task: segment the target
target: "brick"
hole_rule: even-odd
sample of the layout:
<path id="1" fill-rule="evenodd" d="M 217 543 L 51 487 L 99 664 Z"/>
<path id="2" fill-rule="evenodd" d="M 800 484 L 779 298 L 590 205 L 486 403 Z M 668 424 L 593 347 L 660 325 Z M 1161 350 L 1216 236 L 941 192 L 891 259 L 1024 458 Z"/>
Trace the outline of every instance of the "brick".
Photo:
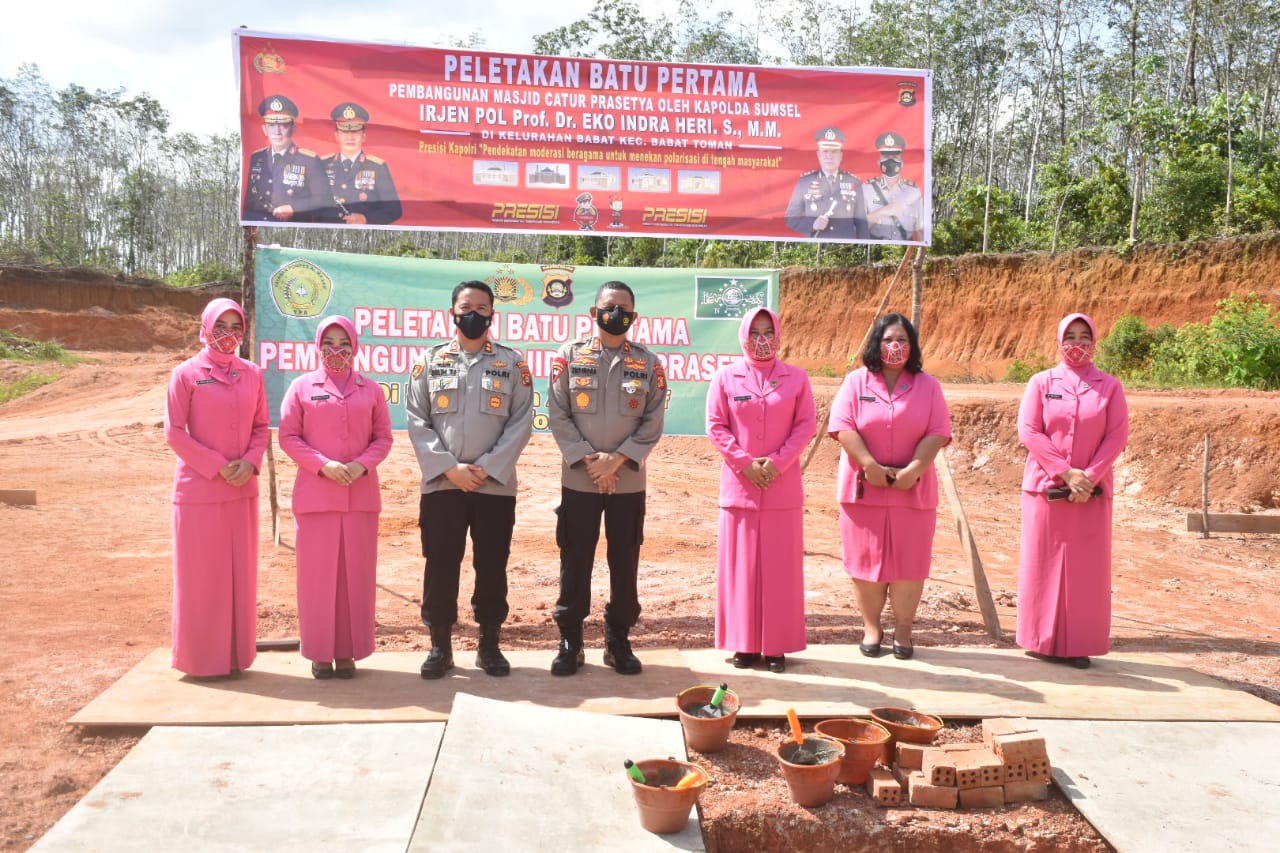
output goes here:
<path id="1" fill-rule="evenodd" d="M 939 749 L 925 753 L 921 769 L 928 783 L 933 785 L 956 787 L 957 753 L 950 753 Z"/>
<path id="2" fill-rule="evenodd" d="M 1010 803 L 1042 800 L 1048 798 L 1048 784 L 1041 781 L 1021 781 L 1019 782 L 1006 782 L 1004 786 L 1004 797 L 1006 803 Z"/>
<path id="3" fill-rule="evenodd" d="M 1043 736 L 1034 732 L 1003 734 L 994 734 L 992 747 L 996 755 L 1000 757 L 1003 762 L 1010 762 L 1048 756 Z"/>
<path id="4" fill-rule="evenodd" d="M 908 770 L 917 770 L 922 769 L 923 754 L 935 748 L 924 744 L 907 743 L 899 741 L 895 746 L 896 763 Z"/>
<path id="5" fill-rule="evenodd" d="M 940 808 L 955 808 L 958 801 L 958 792 L 956 788 L 929 784 L 924 773 L 920 771 L 911 772 L 908 782 L 909 794 L 909 801 L 913 806 Z"/>
<path id="6" fill-rule="evenodd" d="M 1003 764 L 1004 772 L 1004 783 L 1026 781 L 1026 765 L 1024 761 L 1018 761 L 1014 762 L 1007 762 Z"/>
<path id="7" fill-rule="evenodd" d="M 1050 764 L 1047 757 L 1028 758 L 1025 763 L 1025 768 L 1026 772 L 1025 777 L 1027 781 L 1050 782 L 1052 777 Z"/>
<path id="8" fill-rule="evenodd" d="M 983 743 L 989 748 L 993 748 L 993 735 L 998 734 L 1013 734 L 1036 731 L 1031 723 L 1025 718 L 993 718 L 982 720 L 982 729 Z"/>
<path id="9" fill-rule="evenodd" d="M 1002 786 L 996 785 L 958 790 L 960 806 L 964 808 L 993 808 L 1003 806 L 1005 802 L 1005 792 Z"/>
<path id="10" fill-rule="evenodd" d="M 911 773 L 916 772 L 920 772 L 918 768 L 914 769 L 904 768 L 899 764 L 894 764 L 890 769 L 894 777 L 905 790 L 908 784 L 908 779 Z"/>
<path id="11" fill-rule="evenodd" d="M 985 748 L 983 744 L 977 743 L 950 743 L 937 747 L 947 753 L 955 753 L 970 752 L 976 750 L 981 750 Z"/>
<path id="12" fill-rule="evenodd" d="M 871 770 L 866 785 L 866 790 L 876 803 L 880 805 L 891 805 L 900 804 L 903 799 L 903 791 L 901 786 L 890 771 L 877 768 Z"/>

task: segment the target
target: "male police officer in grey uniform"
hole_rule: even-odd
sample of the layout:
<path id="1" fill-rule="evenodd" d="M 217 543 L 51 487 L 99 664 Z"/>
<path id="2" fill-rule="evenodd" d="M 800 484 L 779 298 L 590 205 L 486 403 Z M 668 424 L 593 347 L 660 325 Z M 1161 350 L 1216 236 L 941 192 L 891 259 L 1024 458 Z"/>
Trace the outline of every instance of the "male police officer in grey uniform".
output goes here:
<path id="1" fill-rule="evenodd" d="M 875 146 L 880 155 L 879 163 L 882 174 L 864 183 L 870 237 L 881 240 L 919 240 L 922 217 L 922 193 L 914 183 L 901 177 L 905 139 L 894 132 L 884 132 L 875 139 Z"/>
<path id="2" fill-rule="evenodd" d="M 868 237 L 867 217 L 861 182 L 855 175 L 839 168 L 843 157 L 844 133 L 833 127 L 826 127 L 816 134 L 819 169 L 804 173 L 797 182 L 786 210 L 787 227 L 805 236 L 823 239 L 836 238 L 852 239 Z"/>
<path id="3" fill-rule="evenodd" d="M 507 676 L 511 667 L 499 649 L 500 627 L 508 615 L 506 570 L 515 518 L 517 482 L 516 461 L 531 436 L 533 391 L 529 368 L 515 351 L 489 340 L 487 332 L 492 317 L 493 292 L 481 281 L 463 281 L 452 292 L 452 313 L 457 331 L 454 340 L 430 348 L 415 366 L 407 395 L 408 430 L 422 473 L 419 521 L 425 562 L 422 617 L 431 634 L 431 651 L 421 667 L 422 678 L 438 679 L 453 667 L 451 629 L 456 620 L 460 570 L 469 527 L 476 575 L 472 604 L 480 635 L 476 664 L 491 676 Z"/>
<path id="4" fill-rule="evenodd" d="M 258 110 L 263 119 L 263 131 L 270 145 L 254 151 L 250 159 L 248 183 L 244 200 L 244 219 L 255 221 L 307 222 L 317 220 L 332 203 L 325 185 L 324 171 L 315 152 L 298 147 L 293 141 L 298 108 L 292 100 L 283 95 L 271 95 L 261 101 Z"/>
<path id="5" fill-rule="evenodd" d="M 389 224 L 399 219 L 402 213 L 402 206 L 388 166 L 384 160 L 363 151 L 369 112 L 355 102 L 345 102 L 336 106 L 331 113 L 340 150 L 322 158 L 334 205 L 327 218 L 351 225 L 376 224 Z"/>
<path id="6" fill-rule="evenodd" d="M 636 583 L 645 512 L 646 458 L 662 435 L 667 394 L 665 374 L 655 354 L 626 338 L 635 317 L 635 295 L 626 283 L 611 280 L 600 287 L 591 314 L 597 323 L 595 333 L 563 345 L 552 365 L 548 401 L 549 426 L 563 456 L 561 501 L 556 532 L 561 559 L 559 596 L 553 613 L 562 637 L 550 671 L 557 675 L 573 675 L 584 662 L 583 623 L 590 609 L 590 580 L 603 512 L 610 580 L 610 598 L 605 608 L 606 646 L 603 662 L 621 674 L 638 674 L 643 666 L 630 647 L 629 633 L 641 614 Z"/>

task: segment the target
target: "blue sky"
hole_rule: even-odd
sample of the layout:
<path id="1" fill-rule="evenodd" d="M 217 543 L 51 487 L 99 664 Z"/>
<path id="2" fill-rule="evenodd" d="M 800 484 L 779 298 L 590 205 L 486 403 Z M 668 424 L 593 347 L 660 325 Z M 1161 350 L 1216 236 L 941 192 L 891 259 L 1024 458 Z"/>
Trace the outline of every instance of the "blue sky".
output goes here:
<path id="1" fill-rule="evenodd" d="M 553 3 L 509 0 L 375 0 L 365 3 L 312 0 L 278 3 L 243 0 L 119 0 L 113 3 L 84 0 L 46 0 L 8 4 L 0 30 L 0 78 L 14 78 L 21 64 L 34 63 L 55 90 L 74 83 L 91 90 L 125 88 L 127 96 L 149 93 L 169 112 L 172 130 L 208 134 L 238 130 L 231 32 L 242 25 L 254 31 L 320 36 L 350 40 L 446 47 L 479 32 L 487 50 L 530 53 L 533 37 L 587 16 L 595 0 L 559 0 Z M 639 0 L 645 16 L 674 15 L 678 0 Z"/>

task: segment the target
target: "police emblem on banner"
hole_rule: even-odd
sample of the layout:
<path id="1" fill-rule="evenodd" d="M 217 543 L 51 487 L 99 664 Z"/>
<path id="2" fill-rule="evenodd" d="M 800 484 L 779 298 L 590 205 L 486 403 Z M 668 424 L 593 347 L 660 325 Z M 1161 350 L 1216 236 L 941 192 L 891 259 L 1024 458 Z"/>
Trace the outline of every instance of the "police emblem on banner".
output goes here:
<path id="1" fill-rule="evenodd" d="M 765 278 L 704 276 L 695 276 L 696 303 L 694 316 L 699 319 L 741 319 L 749 309 L 767 306 L 769 279 Z"/>
<path id="2" fill-rule="evenodd" d="M 253 66 L 257 72 L 264 74 L 283 74 L 286 69 L 286 63 L 283 57 L 268 44 L 267 48 L 254 56 Z"/>
<path id="3" fill-rule="evenodd" d="M 593 230 L 599 216 L 598 209 L 594 206 L 592 193 L 583 192 L 576 199 L 577 206 L 573 215 L 573 219 L 582 231 Z"/>
<path id="4" fill-rule="evenodd" d="M 898 84 L 899 89 L 898 100 L 899 104 L 904 107 L 909 107 L 913 106 L 917 103 L 916 90 L 918 84 L 913 81 L 900 81 Z"/>
<path id="5" fill-rule="evenodd" d="M 270 288 L 273 300 L 279 313 L 287 317 L 309 318 L 321 316 L 328 304 L 333 291 L 333 279 L 315 263 L 304 259 L 296 259 L 279 268 L 270 278 Z"/>
<path id="6" fill-rule="evenodd" d="M 509 265 L 503 265 L 492 275 L 485 279 L 485 283 L 491 287 L 496 301 L 516 305 L 526 305 L 533 299 L 533 289 L 531 285 L 516 274 L 514 268 Z"/>
<path id="7" fill-rule="evenodd" d="M 571 276 L 576 267 L 568 266 L 542 266 L 541 269 L 544 274 L 544 286 L 541 300 L 550 307 L 561 308 L 572 303 L 574 297 L 571 289 L 573 281 Z"/>

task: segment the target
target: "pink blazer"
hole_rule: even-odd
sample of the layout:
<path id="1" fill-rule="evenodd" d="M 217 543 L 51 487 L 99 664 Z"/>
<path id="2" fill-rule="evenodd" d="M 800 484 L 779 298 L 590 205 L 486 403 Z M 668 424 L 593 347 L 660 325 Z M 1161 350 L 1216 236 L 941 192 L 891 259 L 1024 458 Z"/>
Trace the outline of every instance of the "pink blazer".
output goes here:
<path id="1" fill-rule="evenodd" d="M 232 487 L 218 473 L 229 462 L 244 458 L 259 471 L 269 438 L 269 418 L 261 369 L 252 363 L 235 358 L 230 378 L 209 359 L 207 350 L 202 350 L 172 370 L 167 394 L 164 432 L 166 441 L 179 457 L 174 478 L 173 502 L 177 504 L 219 503 L 258 495 L 258 479 L 255 473 L 243 486 Z"/>
<path id="2" fill-rule="evenodd" d="M 291 500 L 294 513 L 348 511 L 377 512 L 381 509 L 380 489 L 376 466 L 387 457 L 393 443 L 388 407 L 381 386 L 356 373 L 352 377 L 351 393 L 345 396 L 322 368 L 298 377 L 292 382 L 282 401 L 279 440 L 281 449 L 299 465 Z M 327 461 L 360 462 L 369 472 L 346 487 L 320 475 L 320 470 Z"/>
<path id="3" fill-rule="evenodd" d="M 709 437 L 724 459 L 721 473 L 720 506 L 770 510 L 803 507 L 804 495 L 799 457 L 816 431 L 815 407 L 809 379 L 804 371 L 778 361 L 771 378 L 776 383 L 760 394 L 744 360 L 738 359 L 722 368 L 713 377 L 707 395 L 707 425 Z M 768 457 L 780 471 L 779 478 L 766 489 L 758 489 L 741 473 L 756 457 Z"/>
<path id="4" fill-rule="evenodd" d="M 1116 378 L 1094 367 L 1082 374 L 1080 386 L 1069 371 L 1060 365 L 1032 376 L 1019 407 L 1018 436 L 1029 452 L 1022 484 L 1023 491 L 1041 492 L 1064 483 L 1057 475 L 1070 468 L 1082 469 L 1096 485 L 1102 485 L 1107 496 L 1112 496 L 1112 465 L 1128 443 L 1128 409 L 1122 385 Z"/>

